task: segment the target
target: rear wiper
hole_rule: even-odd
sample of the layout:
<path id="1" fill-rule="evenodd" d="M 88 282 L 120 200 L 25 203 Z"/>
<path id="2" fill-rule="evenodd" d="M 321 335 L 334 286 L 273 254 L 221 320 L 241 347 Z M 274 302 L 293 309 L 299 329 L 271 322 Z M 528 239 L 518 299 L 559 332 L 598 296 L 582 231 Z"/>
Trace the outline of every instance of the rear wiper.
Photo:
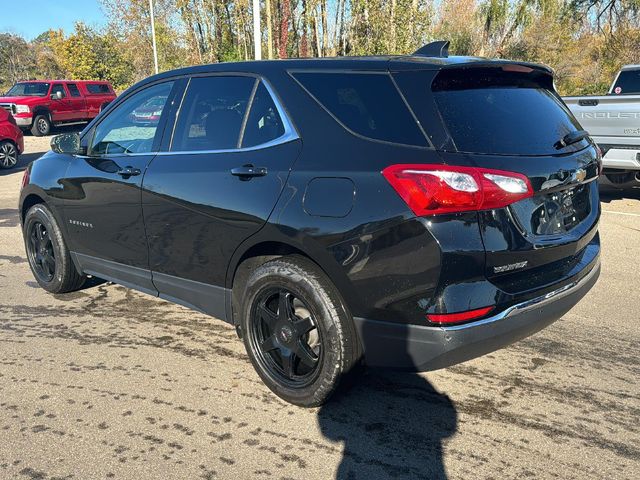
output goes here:
<path id="1" fill-rule="evenodd" d="M 556 142 L 553 146 L 558 150 L 578 142 L 588 137 L 589 133 L 584 130 L 578 130 L 567 134 L 561 139 Z"/>

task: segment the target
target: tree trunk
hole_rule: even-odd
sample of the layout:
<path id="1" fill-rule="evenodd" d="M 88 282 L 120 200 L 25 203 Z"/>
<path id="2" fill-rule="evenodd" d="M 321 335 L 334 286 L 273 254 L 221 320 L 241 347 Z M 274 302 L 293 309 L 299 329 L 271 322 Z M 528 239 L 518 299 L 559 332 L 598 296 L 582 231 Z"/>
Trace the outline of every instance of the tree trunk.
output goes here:
<path id="1" fill-rule="evenodd" d="M 268 59 L 273 59 L 273 44 L 272 23 L 272 19 L 271 0 L 265 0 L 265 9 L 267 29 L 267 41 Z"/>
<path id="2" fill-rule="evenodd" d="M 289 25 L 290 15 L 290 0 L 284 0 L 282 3 L 282 14 L 280 22 L 280 33 L 279 58 L 288 58 L 287 50 L 288 42 Z"/>

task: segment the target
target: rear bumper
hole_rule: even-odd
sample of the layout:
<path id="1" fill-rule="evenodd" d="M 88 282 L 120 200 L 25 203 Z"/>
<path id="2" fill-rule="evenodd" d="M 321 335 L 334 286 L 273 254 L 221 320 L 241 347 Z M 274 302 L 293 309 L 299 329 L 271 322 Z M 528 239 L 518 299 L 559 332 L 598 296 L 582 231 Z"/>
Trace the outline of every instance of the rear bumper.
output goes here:
<path id="1" fill-rule="evenodd" d="M 364 349 L 365 361 L 369 366 L 386 367 L 417 371 L 433 370 L 453 365 L 494 351 L 535 333 L 562 317 L 566 313 L 594 286 L 600 274 L 600 264 L 598 260 L 588 273 L 577 280 L 549 293 L 515 305 L 491 317 L 479 321 L 457 326 L 441 327 L 398 324 L 360 318 L 354 319 Z"/>

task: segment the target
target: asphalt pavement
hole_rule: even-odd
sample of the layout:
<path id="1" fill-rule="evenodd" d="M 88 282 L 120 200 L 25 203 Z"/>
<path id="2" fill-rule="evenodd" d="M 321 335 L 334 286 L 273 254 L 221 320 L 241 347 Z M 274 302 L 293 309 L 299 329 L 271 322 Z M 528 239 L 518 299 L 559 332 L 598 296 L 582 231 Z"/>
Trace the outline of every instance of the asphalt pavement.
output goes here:
<path id="1" fill-rule="evenodd" d="M 114 284 L 91 281 L 81 292 L 52 296 L 38 287 L 27 265 L 18 218 L 17 201 L 23 166 L 48 150 L 48 139 L 26 138 L 27 151 L 16 170 L 0 171 L 0 479 L 304 479 L 503 479 L 510 478 L 573 479 L 640 479 L 640 191 L 604 193 L 601 226 L 603 272 L 596 287 L 565 317 L 536 335 L 498 352 L 448 369 L 419 375 L 393 372 L 365 372 L 356 386 L 322 408 L 309 410 L 293 407 L 271 394 L 253 370 L 233 329 L 218 320 Z"/>

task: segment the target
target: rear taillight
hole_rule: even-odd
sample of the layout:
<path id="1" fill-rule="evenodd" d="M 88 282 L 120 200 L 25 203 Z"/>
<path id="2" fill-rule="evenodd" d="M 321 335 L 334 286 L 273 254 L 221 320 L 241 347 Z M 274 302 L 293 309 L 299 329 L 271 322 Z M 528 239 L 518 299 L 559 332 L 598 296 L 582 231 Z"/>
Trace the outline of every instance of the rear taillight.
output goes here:
<path id="1" fill-rule="evenodd" d="M 597 145 L 595 145 L 597 155 L 598 169 L 598 176 L 602 175 L 603 167 L 603 152 L 601 148 Z"/>
<path id="2" fill-rule="evenodd" d="M 490 306 L 462 312 L 442 314 L 428 314 L 427 318 L 431 323 L 446 324 L 451 324 L 474 320 L 483 317 L 493 310 L 494 306 Z"/>
<path id="3" fill-rule="evenodd" d="M 27 167 L 24 171 L 21 183 L 21 190 L 29 183 L 30 179 L 30 169 L 28 168 Z"/>
<path id="4" fill-rule="evenodd" d="M 524 175 L 518 173 L 474 167 L 464 167 L 443 165 L 399 164 L 386 167 L 382 173 L 387 180 L 416 215 L 420 216 L 467 211 L 475 211 L 501 208 L 533 195 L 533 191 L 529 179 Z"/>

